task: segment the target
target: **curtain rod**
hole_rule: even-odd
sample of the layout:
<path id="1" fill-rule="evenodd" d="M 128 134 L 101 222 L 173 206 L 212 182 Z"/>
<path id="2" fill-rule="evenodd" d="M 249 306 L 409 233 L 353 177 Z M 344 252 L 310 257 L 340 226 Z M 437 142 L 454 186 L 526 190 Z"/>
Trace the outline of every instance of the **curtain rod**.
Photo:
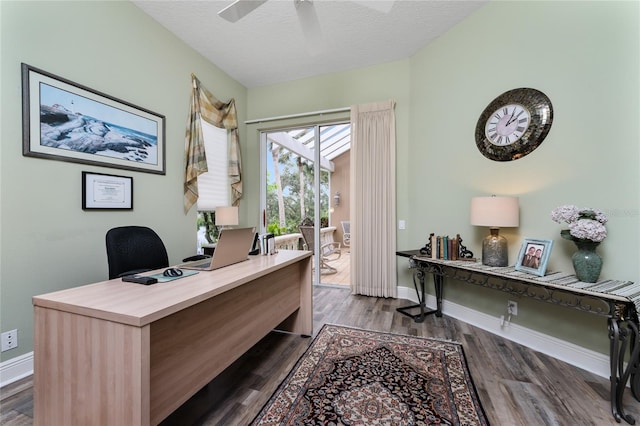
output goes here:
<path id="1" fill-rule="evenodd" d="M 331 113 L 343 112 L 350 111 L 351 107 L 343 107 L 341 108 L 332 109 L 300 113 L 266 118 L 249 120 L 245 121 L 245 124 L 251 124 L 272 121 L 284 119 L 295 118 L 315 115 L 319 115 Z"/>

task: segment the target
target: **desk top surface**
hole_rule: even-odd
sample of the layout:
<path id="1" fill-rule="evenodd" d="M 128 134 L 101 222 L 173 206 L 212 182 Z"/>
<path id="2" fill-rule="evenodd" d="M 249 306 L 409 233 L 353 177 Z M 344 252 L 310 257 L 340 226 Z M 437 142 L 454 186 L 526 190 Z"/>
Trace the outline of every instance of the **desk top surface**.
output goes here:
<path id="1" fill-rule="evenodd" d="M 146 285 L 124 282 L 119 278 L 32 297 L 33 306 L 49 308 L 137 326 L 143 326 L 161 318 L 227 291 L 287 266 L 311 257 L 311 251 L 281 250 L 277 254 L 266 256 L 250 256 L 249 260 L 212 271 L 201 271 L 197 274 L 168 282 Z M 163 269 L 142 274 L 148 276 L 162 271 Z"/>

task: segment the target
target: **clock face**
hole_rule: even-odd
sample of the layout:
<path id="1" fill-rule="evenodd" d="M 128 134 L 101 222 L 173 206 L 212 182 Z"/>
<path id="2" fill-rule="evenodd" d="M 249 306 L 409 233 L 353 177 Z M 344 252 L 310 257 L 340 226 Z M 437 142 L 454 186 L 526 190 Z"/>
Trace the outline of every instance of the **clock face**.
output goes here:
<path id="1" fill-rule="evenodd" d="M 521 158 L 535 150 L 547 136 L 553 120 L 553 112 L 551 102 L 545 94 L 535 89 L 527 88 L 520 88 L 505 92 L 492 101 L 481 114 L 476 125 L 475 137 L 477 147 L 484 156 L 494 161 L 509 161 Z"/>
<path id="2" fill-rule="evenodd" d="M 521 105 L 515 104 L 510 104 L 496 110 L 489 118 L 486 122 L 485 129 L 485 137 L 493 144 L 499 146 L 509 145 L 518 141 L 529 127 L 530 119 L 530 115 L 527 109 Z"/>

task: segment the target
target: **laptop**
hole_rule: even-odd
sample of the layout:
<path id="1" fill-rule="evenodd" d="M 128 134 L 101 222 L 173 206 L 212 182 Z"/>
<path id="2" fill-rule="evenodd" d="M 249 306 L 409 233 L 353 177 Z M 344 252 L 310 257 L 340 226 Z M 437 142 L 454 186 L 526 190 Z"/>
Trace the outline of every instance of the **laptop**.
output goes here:
<path id="1" fill-rule="evenodd" d="M 255 235 L 254 228 L 239 228 L 235 229 L 222 229 L 212 257 L 206 259 L 189 262 L 177 265 L 178 268 L 208 271 L 221 268 L 236 263 L 244 261 L 249 259 L 248 255 L 252 247 Z"/>

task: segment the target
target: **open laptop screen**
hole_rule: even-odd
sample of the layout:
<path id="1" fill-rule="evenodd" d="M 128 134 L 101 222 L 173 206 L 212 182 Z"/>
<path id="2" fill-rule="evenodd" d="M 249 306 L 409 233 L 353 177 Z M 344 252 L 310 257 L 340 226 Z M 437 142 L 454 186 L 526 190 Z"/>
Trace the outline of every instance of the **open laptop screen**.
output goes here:
<path id="1" fill-rule="evenodd" d="M 254 228 L 240 228 L 234 229 L 228 228 L 222 230 L 214 251 L 211 258 L 182 264 L 177 267 L 187 269 L 210 270 L 216 269 L 236 263 L 248 260 L 248 254 L 252 247 L 255 235 Z"/>

